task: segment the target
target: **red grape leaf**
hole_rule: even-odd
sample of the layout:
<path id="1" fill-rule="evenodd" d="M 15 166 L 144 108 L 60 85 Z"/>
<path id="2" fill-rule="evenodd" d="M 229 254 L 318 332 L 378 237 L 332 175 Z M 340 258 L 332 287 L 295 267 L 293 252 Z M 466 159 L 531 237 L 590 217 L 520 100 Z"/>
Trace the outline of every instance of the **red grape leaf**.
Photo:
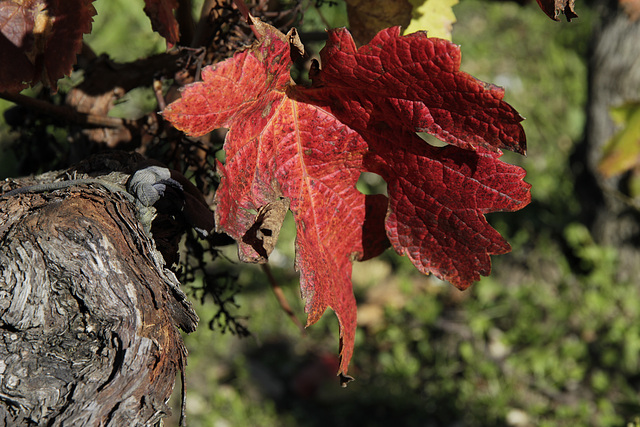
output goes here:
<path id="1" fill-rule="evenodd" d="M 55 88 L 58 79 L 71 72 L 77 53 L 82 49 L 82 35 L 91 31 L 92 18 L 96 13 L 91 0 L 34 0 L 30 1 L 0 1 L 0 76 L 0 91 L 16 92 L 42 81 L 45 85 Z"/>
<path id="2" fill-rule="evenodd" d="M 290 68 L 289 43 L 272 27 L 258 27 L 267 32 L 263 40 L 252 49 L 202 71 L 203 82 L 187 87 L 180 100 L 166 108 L 163 115 L 177 127 L 192 135 L 201 135 L 219 127 L 230 127 L 225 144 L 226 166 L 218 165 L 222 179 L 216 195 L 216 225 L 239 242 L 241 260 L 252 260 L 260 257 L 252 246 L 243 243 L 243 238 L 256 220 L 255 211 L 282 197 L 288 198 L 296 223 L 296 267 L 301 271 L 301 291 L 306 301 L 307 325 L 315 323 L 329 306 L 336 312 L 341 326 L 342 370 L 344 374 L 353 349 L 356 320 L 356 305 L 351 286 L 351 259 L 375 256 L 388 245 L 383 226 L 386 203 L 384 196 L 365 196 L 354 188 L 360 174 L 366 145 L 360 136 L 321 109 L 309 104 L 299 103 L 287 96 L 286 91 L 290 84 Z M 374 226 L 364 226 L 368 218 L 373 218 Z M 366 254 L 362 242 L 367 242 Z"/>
<path id="3" fill-rule="evenodd" d="M 312 70 L 313 88 L 301 92 L 298 99 L 328 107 L 344 123 L 356 130 L 376 132 L 382 129 L 404 130 L 429 133 L 451 144 L 467 149 L 483 146 L 493 150 L 506 149 L 524 154 L 526 150 L 526 138 L 521 124 L 522 118 L 509 104 L 502 101 L 504 92 L 502 88 L 480 81 L 466 73 L 459 71 L 461 57 L 459 47 L 446 40 L 427 37 L 427 33 L 422 31 L 400 37 L 400 27 L 392 27 L 379 32 L 370 43 L 358 49 L 346 28 L 330 31 L 328 42 L 321 52 L 322 71 Z"/>
<path id="4" fill-rule="evenodd" d="M 366 135 L 370 150 L 365 158 L 365 168 L 382 176 L 388 182 L 389 206 L 386 228 L 390 241 L 398 253 L 409 257 L 415 266 L 425 274 L 432 273 L 464 290 L 483 275 L 489 275 L 491 267 L 489 255 L 508 253 L 511 247 L 486 221 L 484 213 L 499 211 L 514 211 L 522 208 L 530 202 L 529 185 L 523 182 L 525 171 L 521 168 L 499 161 L 499 154 L 480 147 L 473 151 L 460 149 L 454 146 L 432 147 L 413 134 L 389 135 Z M 396 142 L 402 142 L 402 148 L 390 145 L 391 138 Z"/>
<path id="5" fill-rule="evenodd" d="M 388 244 L 387 235 L 398 252 L 406 254 L 421 271 L 433 273 L 463 289 L 490 271 L 490 254 L 507 252 L 510 246 L 487 223 L 482 214 L 493 211 L 521 209 L 530 201 L 529 185 L 522 181 L 524 170 L 499 161 L 499 146 L 524 151 L 524 137 L 517 113 L 500 99 L 503 93 L 455 70 L 437 73 L 441 83 L 431 76 L 432 90 L 443 92 L 441 99 L 458 92 L 457 104 L 442 102 L 436 114 L 414 94 L 419 92 L 432 102 L 437 96 L 415 88 L 417 78 L 409 78 L 410 86 L 392 75 L 385 79 L 372 77 L 376 70 L 371 59 L 367 69 L 343 57 L 341 64 L 331 63 L 338 56 L 335 41 L 349 35 L 343 30 L 333 31 L 323 53 L 323 71 L 316 70 L 313 89 L 296 86 L 290 79 L 291 47 L 299 43 L 294 31 L 286 35 L 256 20 L 256 27 L 263 36 L 252 48 L 214 66 L 202 70 L 203 81 L 186 87 L 180 99 L 166 108 L 163 117 L 185 132 L 196 137 L 220 127 L 230 128 L 225 141 L 226 165 L 219 164 L 221 182 L 216 195 L 216 225 L 238 241 L 241 260 L 257 260 L 261 255 L 242 239 L 255 224 L 262 207 L 284 198 L 289 199 L 296 226 L 296 268 L 300 271 L 302 295 L 306 302 L 307 326 L 315 323 L 329 306 L 334 310 L 340 322 L 340 373 L 344 382 L 353 349 L 356 324 L 356 305 L 351 286 L 351 262 L 377 256 Z M 381 195 L 365 196 L 354 187 L 362 171 L 378 173 L 388 181 L 389 198 Z M 454 146 L 434 148 L 415 135 L 416 128 L 430 119 L 432 130 L 470 151 Z M 424 62 L 407 68 L 425 70 L 435 60 L 422 54 L 423 45 L 409 45 L 421 51 L 400 51 L 406 62 L 415 57 Z M 457 128 L 449 123 L 437 124 L 434 118 L 460 118 Z M 374 100 L 387 110 L 396 105 L 395 113 L 376 111 Z M 488 105 L 499 113 L 485 112 L 475 104 Z M 407 45 L 396 31 L 394 46 Z M 337 84 L 341 72 L 348 84 Z M 331 78 L 323 78 L 327 68 L 332 70 Z M 386 29 L 373 40 L 392 32 Z M 401 117 L 406 109 L 413 117 Z M 444 107 L 458 108 L 448 114 Z M 450 51 L 458 48 L 448 43 Z"/>
<path id="6" fill-rule="evenodd" d="M 179 25 L 173 13 L 174 10 L 178 8 L 178 0 L 145 0 L 145 6 L 144 11 L 150 19 L 152 25 L 152 29 L 157 32 L 166 39 L 169 48 L 171 47 L 179 41 Z"/>

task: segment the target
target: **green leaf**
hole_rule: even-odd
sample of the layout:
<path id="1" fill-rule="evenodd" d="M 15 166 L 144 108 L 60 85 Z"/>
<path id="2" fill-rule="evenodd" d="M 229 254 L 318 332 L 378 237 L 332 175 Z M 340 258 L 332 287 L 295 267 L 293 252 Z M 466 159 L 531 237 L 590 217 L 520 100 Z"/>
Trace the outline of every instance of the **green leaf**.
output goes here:
<path id="1" fill-rule="evenodd" d="M 607 144 L 604 148 L 603 153 L 603 157 L 599 165 L 599 169 L 602 174 L 608 177 L 620 174 L 640 165 L 640 102 L 624 104 L 611 110 L 611 117 L 615 122 L 624 126 Z"/>

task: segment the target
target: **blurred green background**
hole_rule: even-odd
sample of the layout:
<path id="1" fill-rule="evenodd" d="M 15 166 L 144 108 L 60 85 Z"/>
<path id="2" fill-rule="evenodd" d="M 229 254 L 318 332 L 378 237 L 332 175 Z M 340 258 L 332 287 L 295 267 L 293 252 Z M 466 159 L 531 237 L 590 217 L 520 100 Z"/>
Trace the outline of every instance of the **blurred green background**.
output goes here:
<path id="1" fill-rule="evenodd" d="M 190 354 L 186 373 L 188 426 L 390 426 L 622 426 L 636 423 L 640 414 L 640 301 L 637 282 L 618 281 L 616 248 L 596 245 L 585 226 L 576 221 L 579 205 L 575 197 L 568 159 L 583 133 L 587 74 L 585 61 L 593 14 L 583 3 L 577 9 L 580 18 L 570 23 L 549 21 L 534 2 L 523 7 L 513 3 L 464 0 L 453 8 L 458 21 L 453 28 L 453 41 L 462 46 L 462 70 L 506 89 L 506 98 L 526 119 L 524 125 L 528 138 L 528 157 L 505 153 L 503 160 L 522 165 L 532 186 L 533 204 L 518 213 L 488 215 L 490 221 L 514 247 L 510 254 L 493 258 L 493 274 L 462 293 L 443 281 L 421 275 L 409 262 L 389 250 L 379 258 L 354 265 L 354 289 L 359 305 L 359 325 L 350 373 L 357 379 L 343 390 L 336 377 L 337 320 L 330 311 L 303 336 L 278 305 L 264 273 L 257 267 L 237 264 L 233 248 L 213 267 L 232 272 L 241 288 L 234 314 L 244 319 L 252 335 L 246 339 L 206 327 L 218 309 L 211 301 L 200 302 L 190 289 L 201 320 L 198 332 L 184 337 Z M 164 48 L 142 13 L 142 1 L 98 0 L 94 33 L 85 40 L 99 53 L 106 52 L 118 60 L 132 60 Z M 297 276 L 293 270 L 293 224 L 289 217 L 270 267 L 300 319 L 304 317 Z M 328 22 L 344 21 L 344 4 L 332 7 L 326 1 L 321 13 Z M 311 7 L 301 32 L 319 30 L 323 22 Z M 178 425 L 179 385 L 172 401 L 174 414 L 164 425 Z M 0 149 L 13 140 L 5 124 L 0 122 Z M 0 170 L 9 175 L 12 166 L 3 152 Z"/>

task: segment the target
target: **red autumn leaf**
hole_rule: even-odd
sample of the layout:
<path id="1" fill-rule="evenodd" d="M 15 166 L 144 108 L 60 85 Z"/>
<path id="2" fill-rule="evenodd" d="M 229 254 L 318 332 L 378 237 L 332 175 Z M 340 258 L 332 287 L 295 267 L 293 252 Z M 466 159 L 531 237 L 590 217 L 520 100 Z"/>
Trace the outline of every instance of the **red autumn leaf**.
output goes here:
<path id="1" fill-rule="evenodd" d="M 91 0 L 34 0 L 30 1 L 0 1 L 0 63 L 4 65 L 0 70 L 0 91 L 17 92 L 40 81 L 49 86 L 55 88 L 58 79 L 70 73 L 76 60 L 76 54 L 82 49 L 82 35 L 91 31 L 92 18 L 96 13 Z"/>
<path id="2" fill-rule="evenodd" d="M 459 47 L 446 40 L 428 37 L 425 31 L 400 37 L 400 26 L 379 31 L 369 44 L 357 49 L 347 29 L 331 30 L 327 44 L 321 53 L 322 72 L 312 72 L 313 88 L 303 91 L 298 99 L 329 107 L 345 124 L 359 131 L 378 132 L 382 129 L 427 132 L 451 144 L 468 149 L 478 146 L 483 146 L 493 150 L 506 149 L 522 153 L 526 150 L 525 135 L 520 123 L 523 119 L 510 105 L 502 101 L 504 92 L 502 88 L 482 82 L 459 70 L 461 57 Z"/>
<path id="3" fill-rule="evenodd" d="M 179 41 L 179 25 L 173 13 L 174 10 L 178 8 L 178 0 L 145 0 L 145 6 L 144 11 L 150 19 L 152 25 L 152 29 L 157 32 L 166 39 L 168 46 L 171 47 Z"/>
<path id="4" fill-rule="evenodd" d="M 387 236 L 398 252 L 407 255 L 420 270 L 448 280 L 462 289 L 490 271 L 490 254 L 506 253 L 510 247 L 482 216 L 486 212 L 522 209 L 530 200 L 529 185 L 522 181 L 524 170 L 497 160 L 502 147 L 524 152 L 524 135 L 516 111 L 502 101 L 502 92 L 458 71 L 459 51 L 455 45 L 421 36 L 401 37 L 396 29 L 384 30 L 369 44 L 356 53 L 345 29 L 330 32 L 329 42 L 322 52 L 323 69 L 315 72 L 313 88 L 305 89 L 290 81 L 290 46 L 296 45 L 295 32 L 284 35 L 268 25 L 255 22 L 262 37 L 254 47 L 202 72 L 203 81 L 186 87 L 180 99 L 165 109 L 164 117 L 185 132 L 197 137 L 220 127 L 229 127 L 225 145 L 226 165 L 219 165 L 222 180 L 215 199 L 217 228 L 238 240 L 240 257 L 247 261 L 261 258 L 255 248 L 243 242 L 243 237 L 254 224 L 259 208 L 288 197 L 296 224 L 296 266 L 301 274 L 301 288 L 308 315 L 307 326 L 315 323 L 329 306 L 335 311 L 340 323 L 340 373 L 344 380 L 353 350 L 356 324 L 356 305 L 351 286 L 351 262 L 378 255 L 388 245 Z M 364 196 L 354 187 L 362 171 L 376 172 L 387 180 L 389 196 Z M 455 145 L 434 148 L 416 136 L 416 130 L 428 130 Z"/>
<path id="5" fill-rule="evenodd" d="M 390 203 L 386 228 L 393 246 L 399 253 L 407 255 L 423 273 L 431 272 L 463 289 L 491 271 L 489 255 L 509 252 L 509 245 L 486 222 L 483 213 L 500 210 L 517 210 L 529 202 L 528 186 L 523 185 L 524 170 L 497 161 L 499 149 L 507 149 L 525 154 L 526 138 L 521 125 L 522 117 L 508 104 L 502 101 L 504 93 L 501 88 L 482 82 L 460 70 L 460 49 L 444 39 L 428 38 L 424 31 L 401 37 L 399 26 L 380 31 L 369 44 L 358 49 L 346 29 L 330 31 L 327 44 L 321 53 L 322 70 L 312 72 L 313 86 L 309 89 L 299 88 L 295 99 L 326 107 L 342 122 L 359 132 L 368 142 L 369 149 L 365 161 L 366 170 L 380 174 L 387 181 Z M 475 151 L 431 147 L 416 136 L 414 132 L 427 132 L 455 146 Z M 472 240 L 459 231 L 466 228 L 477 233 Z M 414 166 L 407 177 L 405 170 L 408 163 Z"/>
<path id="6" fill-rule="evenodd" d="M 518 167 L 499 161 L 499 154 L 480 148 L 475 151 L 460 149 L 454 146 L 432 147 L 413 134 L 395 135 L 392 140 L 403 144 L 401 150 L 389 144 L 390 137 L 370 134 L 365 137 L 369 143 L 369 152 L 365 157 L 365 168 L 382 176 L 388 182 L 389 206 L 386 228 L 390 241 L 398 253 L 409 257 L 415 266 L 425 274 L 432 273 L 464 290 L 483 275 L 489 275 L 491 267 L 489 254 L 505 254 L 510 251 L 510 246 L 486 221 L 484 213 L 499 211 L 514 211 L 522 208 L 530 202 L 529 186 L 522 181 L 526 172 Z"/>

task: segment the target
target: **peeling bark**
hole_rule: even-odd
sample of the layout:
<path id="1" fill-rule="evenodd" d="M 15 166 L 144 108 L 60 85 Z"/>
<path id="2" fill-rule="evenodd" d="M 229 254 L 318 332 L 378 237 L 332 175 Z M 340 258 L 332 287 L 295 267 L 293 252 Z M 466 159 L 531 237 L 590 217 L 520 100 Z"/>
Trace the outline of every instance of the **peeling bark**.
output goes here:
<path id="1" fill-rule="evenodd" d="M 198 319 L 173 273 L 164 267 L 164 260 L 138 220 L 135 206 L 118 192 L 84 186 L 43 193 L 28 193 L 0 199 L 0 359 L 0 425 L 153 425 L 171 412 L 167 404 L 173 389 L 177 372 L 183 369 L 188 354 L 177 327 L 187 332 L 195 330 Z"/>

